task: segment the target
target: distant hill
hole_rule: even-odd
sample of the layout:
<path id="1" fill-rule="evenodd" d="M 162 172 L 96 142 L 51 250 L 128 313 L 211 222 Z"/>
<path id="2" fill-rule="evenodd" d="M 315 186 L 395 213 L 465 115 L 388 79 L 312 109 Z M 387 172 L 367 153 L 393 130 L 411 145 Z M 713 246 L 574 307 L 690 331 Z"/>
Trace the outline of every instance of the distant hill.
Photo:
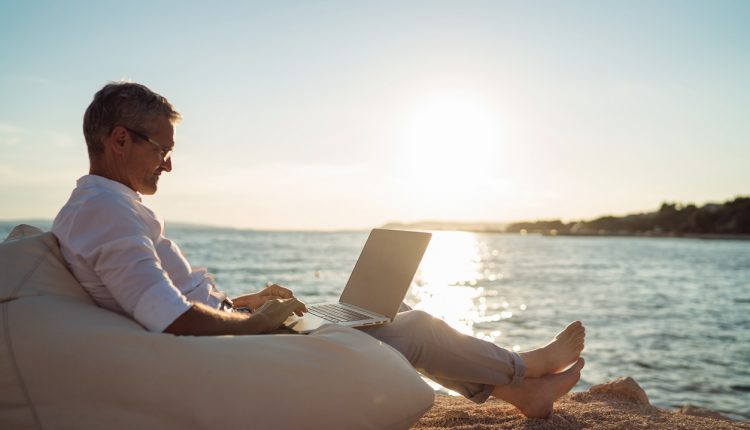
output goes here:
<path id="1" fill-rule="evenodd" d="M 385 224 L 382 228 L 399 229 L 426 230 L 470 231 L 468 232 L 504 232 L 506 228 L 507 224 L 503 223 L 473 222 L 459 222 L 437 221 L 423 221 L 412 223 L 401 223 L 393 222 Z"/>
<path id="2" fill-rule="evenodd" d="M 566 223 L 558 219 L 511 223 L 489 222 L 471 222 L 425 221 L 410 223 L 391 222 L 382 227 L 387 228 L 425 230 L 446 230 L 476 232 L 511 233 L 532 233 L 550 235 L 600 235 L 693 237 L 734 237 L 750 239 L 750 197 L 738 197 L 733 200 L 722 203 L 711 203 L 698 207 L 693 204 L 663 203 L 657 211 L 619 216 L 605 216 L 590 220 L 583 220 Z M 52 220 L 28 219 L 26 220 L 0 220 L 0 241 L 18 223 L 25 222 L 49 231 Z M 170 227 L 201 229 L 223 229 L 223 227 L 174 222 L 169 224 Z"/>
<path id="3" fill-rule="evenodd" d="M 684 205 L 676 203 L 663 203 L 658 211 L 626 215 L 621 217 L 607 216 L 588 221 L 580 221 L 567 223 L 557 220 L 511 223 L 504 231 L 511 233 L 538 233 L 556 235 L 625 235 L 654 236 L 699 236 L 703 237 L 718 236 L 750 236 L 750 197 L 738 197 L 733 200 L 720 204 L 712 203 L 699 207 L 692 204 Z"/>
<path id="4" fill-rule="evenodd" d="M 583 220 L 566 223 L 558 219 L 509 223 L 430 221 L 407 223 L 390 222 L 382 227 L 387 228 L 425 230 L 453 230 L 457 231 L 556 235 L 609 236 L 617 235 L 624 236 L 709 237 L 735 237 L 750 240 L 750 197 L 738 197 L 733 200 L 722 203 L 711 203 L 698 207 L 693 204 L 663 203 L 657 211 L 652 212 L 631 214 L 623 216 L 605 216 L 590 220 Z"/>

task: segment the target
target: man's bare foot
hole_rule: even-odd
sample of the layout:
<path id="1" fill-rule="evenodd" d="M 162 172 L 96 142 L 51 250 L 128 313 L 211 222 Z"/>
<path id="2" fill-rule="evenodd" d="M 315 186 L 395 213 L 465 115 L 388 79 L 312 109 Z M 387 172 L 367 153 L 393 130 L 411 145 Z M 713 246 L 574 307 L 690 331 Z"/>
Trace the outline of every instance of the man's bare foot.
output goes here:
<path id="1" fill-rule="evenodd" d="M 561 373 L 548 375 L 540 378 L 527 378 L 523 380 L 520 387 L 512 387 L 508 385 L 496 386 L 492 395 L 514 405 L 528 418 L 547 418 L 552 414 L 554 401 L 572 389 L 580 378 L 580 372 L 584 365 L 584 361 L 581 357 L 572 367 Z"/>
<path id="2" fill-rule="evenodd" d="M 583 325 L 580 321 L 574 321 L 561 332 L 548 344 L 540 348 L 531 351 L 519 353 L 527 366 L 526 377 L 531 378 L 538 378 L 543 376 L 560 372 L 575 362 L 578 358 L 584 347 L 585 329 Z"/>

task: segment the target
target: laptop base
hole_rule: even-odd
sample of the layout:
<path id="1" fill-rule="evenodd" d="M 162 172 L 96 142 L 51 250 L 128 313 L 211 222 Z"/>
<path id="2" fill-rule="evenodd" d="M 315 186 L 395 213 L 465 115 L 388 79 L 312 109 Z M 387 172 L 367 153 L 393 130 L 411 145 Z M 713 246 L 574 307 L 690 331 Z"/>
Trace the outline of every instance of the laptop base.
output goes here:
<path id="1" fill-rule="evenodd" d="M 309 333 L 319 328 L 324 325 L 333 323 L 308 313 L 303 317 L 299 317 L 295 315 L 290 316 L 283 324 L 285 327 L 296 333 L 303 334 Z M 340 325 L 354 327 L 359 327 L 384 324 L 390 321 L 386 320 L 385 321 L 363 322 L 360 321 L 349 324 L 345 323 L 335 323 L 336 325 Z"/>

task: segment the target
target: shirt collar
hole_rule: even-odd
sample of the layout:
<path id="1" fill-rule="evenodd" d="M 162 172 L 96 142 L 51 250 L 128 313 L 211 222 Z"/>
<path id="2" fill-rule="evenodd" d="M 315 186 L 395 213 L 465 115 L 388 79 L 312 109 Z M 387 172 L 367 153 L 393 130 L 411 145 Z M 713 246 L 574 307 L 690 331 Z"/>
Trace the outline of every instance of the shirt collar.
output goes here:
<path id="1" fill-rule="evenodd" d="M 77 181 L 77 186 L 81 188 L 100 188 L 112 191 L 117 193 L 122 194 L 142 202 L 140 194 L 123 184 L 97 175 L 90 174 L 81 177 Z"/>

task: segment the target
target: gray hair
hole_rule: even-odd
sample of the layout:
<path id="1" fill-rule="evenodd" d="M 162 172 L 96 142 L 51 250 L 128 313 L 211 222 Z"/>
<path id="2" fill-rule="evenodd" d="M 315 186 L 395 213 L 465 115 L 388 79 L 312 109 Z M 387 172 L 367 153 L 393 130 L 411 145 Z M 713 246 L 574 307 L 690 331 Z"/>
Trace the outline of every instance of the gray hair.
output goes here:
<path id="1" fill-rule="evenodd" d="M 158 119 L 166 117 L 173 125 L 181 120 L 181 116 L 172 106 L 166 98 L 152 91 L 144 85 L 128 82 L 113 82 L 106 85 L 94 95 L 93 100 L 84 114 L 83 131 L 90 158 L 97 157 L 104 153 L 104 141 L 116 126 L 120 125 L 147 134 L 155 131 L 155 124 Z"/>

